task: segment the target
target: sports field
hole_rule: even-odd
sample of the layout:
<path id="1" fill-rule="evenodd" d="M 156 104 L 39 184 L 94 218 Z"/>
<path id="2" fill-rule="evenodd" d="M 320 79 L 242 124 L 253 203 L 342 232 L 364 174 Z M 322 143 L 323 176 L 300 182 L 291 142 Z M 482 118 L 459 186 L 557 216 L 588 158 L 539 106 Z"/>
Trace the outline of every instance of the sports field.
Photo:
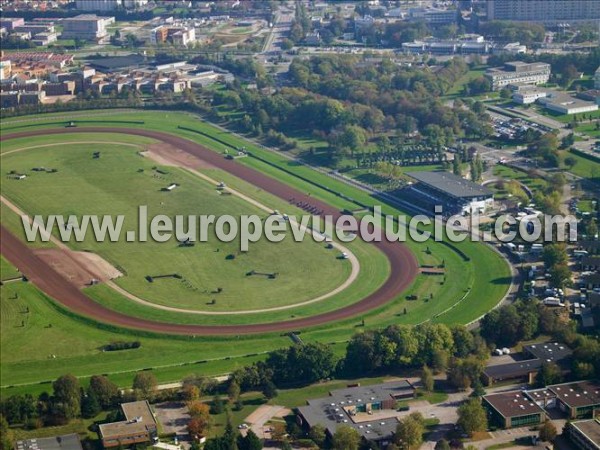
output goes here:
<path id="1" fill-rule="evenodd" d="M 186 339 L 163 336 L 159 337 L 95 325 L 88 319 L 80 319 L 49 300 L 34 303 L 53 310 L 57 318 L 52 324 L 52 332 L 63 331 L 63 323 L 78 327 L 76 331 L 65 334 L 84 334 L 94 345 L 73 348 L 73 354 L 60 354 L 61 364 L 34 345 L 26 352 L 12 351 L 13 343 L 23 338 L 17 313 L 4 314 L 4 309 L 10 306 L 10 289 L 25 289 L 22 301 L 28 303 L 42 295 L 33 286 L 16 283 L 2 288 L 2 312 L 9 322 L 2 329 L 2 386 L 51 379 L 69 369 L 77 375 L 111 373 L 97 356 L 103 354 L 97 345 L 107 339 L 128 340 L 133 335 L 141 336 L 143 350 L 124 362 L 122 355 L 106 355 L 115 360 L 107 364 L 123 373 L 110 375 L 122 384 L 133 377 L 131 371 L 151 367 L 162 381 L 174 380 L 190 373 L 219 374 L 259 357 L 258 353 L 286 345 L 290 339 L 276 335 L 247 336 L 240 339 L 222 337 Z M 494 252 L 481 244 L 464 242 L 452 247 L 433 242 L 422 244 L 407 242 L 420 265 L 445 265 L 445 277 L 418 275 L 406 292 L 384 305 L 355 317 L 303 330 L 302 337 L 304 341 L 342 342 L 354 333 L 363 319 L 365 328 L 379 327 L 394 323 L 418 323 L 429 320 L 451 323 L 467 323 L 489 310 L 502 298 L 510 283 L 510 272 L 506 263 Z M 356 209 L 356 201 L 371 205 L 380 203 L 367 194 L 215 128 L 188 114 L 156 112 L 115 112 L 110 116 L 86 114 L 81 126 L 111 126 L 118 130 L 120 121 L 144 121 L 135 127 L 172 133 L 221 152 L 225 141 L 234 146 L 244 146 L 261 158 L 242 158 L 239 163 L 257 170 L 339 209 Z M 269 320 L 281 320 L 315 314 L 361 298 L 381 285 L 389 272 L 385 256 L 372 246 L 360 242 L 348 246 L 361 262 L 360 275 L 362 282 L 357 282 L 343 294 L 299 310 L 269 313 Z M 85 289 L 86 294 L 102 305 L 129 315 L 174 323 L 248 323 L 257 321 L 253 315 L 217 316 L 196 316 L 159 310 L 132 302 L 104 284 Z M 149 185 L 151 193 L 135 192 L 151 202 L 162 193 L 155 190 L 166 181 L 146 176 L 145 160 L 127 145 L 113 150 L 102 148 L 100 160 L 92 161 L 88 150 L 84 160 L 71 162 L 87 167 L 93 162 L 109 161 L 109 157 L 122 162 L 132 153 L 132 168 L 145 170 L 129 176 L 144 192 Z M 69 142 L 106 140 L 139 145 L 150 144 L 119 132 L 118 137 L 88 133 L 56 136 L 65 146 L 33 150 L 47 160 L 48 167 L 73 158 Z M 85 242 L 101 255 L 104 251 L 107 260 L 126 269 L 127 276 L 115 281 L 147 297 L 158 303 L 165 301 L 166 293 L 153 297 L 145 282 L 125 281 L 133 273 L 144 274 L 150 265 L 164 262 L 138 261 L 134 252 L 120 254 L 118 258 L 137 268 L 129 269 L 99 244 Z M 92 172 L 89 178 L 70 175 L 90 192 L 126 211 L 131 207 L 118 194 L 117 184 L 122 188 L 126 178 L 117 169 L 110 183 L 105 184 L 104 177 Z M 219 169 L 203 168 L 203 172 L 273 208 L 297 213 L 291 205 Z M 77 119 L 78 113 L 69 114 L 66 119 L 65 113 L 3 121 L 2 134 L 48 128 L 64 127 L 65 120 Z M 169 175 L 184 181 L 179 192 L 189 189 L 203 191 L 202 203 L 210 193 L 216 195 L 214 187 L 182 170 L 168 167 Z M 330 257 L 329 251 L 316 244 L 305 244 L 308 259 Z M 2 225 L 13 231 L 18 224 L 17 216 L 3 206 Z M 324 277 L 321 293 L 348 275 L 342 264 L 332 266 L 338 278 L 334 284 Z M 14 162 L 27 169 L 29 150 L 4 156 Z M 20 205 L 29 212 L 51 205 L 40 205 L 25 195 Z M 27 147 L 48 143 L 47 137 L 27 138 Z M 175 258 L 182 252 L 197 248 L 179 248 L 175 245 L 167 251 Z M 229 306 L 219 297 L 213 306 L 235 308 L 233 295 Z M 39 174 L 47 178 L 67 173 L 70 162 L 55 174 Z M 13 149 L 24 144 L 12 140 L 2 143 L 3 152 L 9 143 Z M 180 203 L 192 209 L 198 205 L 186 197 Z M 40 364 L 48 366 L 43 375 L 31 369 Z M 44 325 L 40 321 L 31 323 L 34 330 L 45 330 Z M 384 205 L 384 213 L 400 214 L 398 210 Z M 210 202 L 210 208 L 226 208 L 230 205 Z M 197 130 L 209 136 L 179 129 L 177 125 Z M 218 359 L 198 364 L 182 365 L 193 361 L 203 361 L 214 357 Z M 231 261 L 223 260 L 221 268 L 229 269 Z M 11 197 L 3 180 L 2 194 Z M 245 210 L 252 211 L 252 205 L 240 204 Z M 407 295 L 418 295 L 416 300 L 406 300 Z M 254 356 L 244 358 L 244 349 Z M 34 389 L 29 385 L 17 389 Z M 76 207 L 88 207 L 83 202 Z M 204 264 L 199 257 L 196 264 Z"/>
<path id="2" fill-rule="evenodd" d="M 199 243 L 193 247 L 182 246 L 174 237 L 165 243 L 153 242 L 126 242 L 123 232 L 118 242 L 97 242 L 90 232 L 82 242 L 72 242 L 71 249 L 97 253 L 126 275 L 115 280 L 122 288 L 153 303 L 200 311 L 224 311 L 251 310 L 291 305 L 323 295 L 333 290 L 348 278 L 350 271 L 349 261 L 337 259 L 339 251 L 328 249 L 309 238 L 301 243 L 294 242 L 290 235 L 280 243 L 271 243 L 264 239 L 252 244 L 248 252 L 240 252 L 238 242 L 219 242 L 213 232 L 206 243 Z M 30 215 L 40 214 L 46 217 L 57 212 L 67 215 L 121 215 L 125 216 L 124 229 L 136 229 L 138 204 L 147 206 L 149 215 L 162 214 L 167 216 L 205 214 L 224 215 L 255 214 L 265 218 L 269 214 L 233 195 L 224 195 L 212 185 L 188 172 L 174 167 L 157 166 L 155 162 L 138 154 L 145 149 L 143 145 L 133 147 L 116 144 L 60 144 L 62 137 L 52 136 L 45 139 L 45 147 L 13 152 L 1 158 L 6 169 L 29 173 L 27 180 L 9 180 L 4 183 L 2 193 Z M 4 153 L 23 148 L 24 142 L 9 141 L 3 147 Z M 32 172 L 27 169 L 37 166 L 55 169 L 56 173 Z M 171 192 L 162 192 L 161 188 L 175 182 L 179 187 Z M 247 276 L 251 272 L 277 274 L 275 280 L 263 275 Z M 97 136 L 89 135 L 85 141 L 98 142 Z M 182 277 L 157 278 L 166 274 L 174 274 Z M 101 158 L 93 159 L 92 152 L 100 152 Z M 146 276 L 154 276 L 150 283 Z"/>

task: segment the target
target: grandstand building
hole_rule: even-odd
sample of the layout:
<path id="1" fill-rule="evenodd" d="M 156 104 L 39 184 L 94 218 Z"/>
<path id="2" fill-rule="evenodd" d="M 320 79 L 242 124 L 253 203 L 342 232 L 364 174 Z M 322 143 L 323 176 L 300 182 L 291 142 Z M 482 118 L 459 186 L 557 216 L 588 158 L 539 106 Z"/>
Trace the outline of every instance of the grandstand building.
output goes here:
<path id="1" fill-rule="evenodd" d="M 424 204 L 429 205 L 433 208 L 438 205 L 442 205 L 444 214 L 469 214 L 475 212 L 484 212 L 493 206 L 493 193 L 490 189 L 445 171 L 434 171 L 432 172 L 408 172 L 407 175 L 416 180 L 416 184 L 411 185 L 410 190 L 422 200 Z"/>

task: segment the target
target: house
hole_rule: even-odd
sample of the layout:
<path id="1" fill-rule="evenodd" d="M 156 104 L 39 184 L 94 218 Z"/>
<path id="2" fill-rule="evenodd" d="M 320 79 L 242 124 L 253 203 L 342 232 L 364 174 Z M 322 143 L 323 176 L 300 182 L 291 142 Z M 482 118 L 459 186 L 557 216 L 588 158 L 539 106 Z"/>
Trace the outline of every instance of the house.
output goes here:
<path id="1" fill-rule="evenodd" d="M 157 435 L 158 426 L 152 409 L 147 401 L 138 401 L 134 402 L 120 404 L 125 417 L 125 421 L 103 424 L 99 425 L 99 429 L 98 433 L 104 448 L 119 447 L 124 447 L 139 443 L 152 442 Z"/>

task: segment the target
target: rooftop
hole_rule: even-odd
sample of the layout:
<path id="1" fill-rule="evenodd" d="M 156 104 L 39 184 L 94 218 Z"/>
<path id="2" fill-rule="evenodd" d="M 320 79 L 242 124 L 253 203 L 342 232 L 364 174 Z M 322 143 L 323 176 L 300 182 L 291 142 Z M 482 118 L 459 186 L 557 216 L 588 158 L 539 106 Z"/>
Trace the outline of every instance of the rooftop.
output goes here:
<path id="1" fill-rule="evenodd" d="M 78 434 L 70 434 L 68 435 L 58 436 L 46 438 L 41 438 L 16 441 L 16 450 L 82 450 L 82 446 Z"/>
<path id="2" fill-rule="evenodd" d="M 596 405 L 600 405 L 600 383 L 595 381 L 580 381 L 576 382 L 548 386 L 547 388 L 556 394 L 557 397 L 564 403 L 573 408 Z"/>
<path id="3" fill-rule="evenodd" d="M 104 439 L 108 439 L 134 433 L 144 433 L 150 430 L 156 429 L 157 424 L 153 413 L 147 401 L 135 401 L 137 402 L 123 403 L 121 406 L 126 419 L 125 421 L 103 424 L 99 426 L 100 435 Z"/>
<path id="4" fill-rule="evenodd" d="M 557 363 L 567 359 L 572 355 L 572 350 L 565 345 L 557 342 L 550 343 L 534 344 L 524 346 L 524 350 L 531 354 L 536 358 L 548 363 L 553 362 Z"/>
<path id="5" fill-rule="evenodd" d="M 353 427 L 364 437 L 371 440 L 377 440 L 391 436 L 395 431 L 398 423 L 397 416 L 397 411 L 393 409 L 375 411 L 367 416 L 366 412 L 364 417 L 358 418 L 355 409 L 365 404 L 376 404 L 382 401 L 414 393 L 414 387 L 407 381 L 398 381 L 369 386 L 352 387 L 331 391 L 329 397 L 307 400 L 307 405 L 298 408 L 302 415 L 309 425 L 320 424 L 326 427 L 330 434 L 334 434 L 338 426 L 345 425 Z M 358 415 L 363 415 L 359 411 Z"/>
<path id="6" fill-rule="evenodd" d="M 578 430 L 590 440 L 596 444 L 596 445 L 600 446 L 600 419 L 589 419 L 580 421 L 572 422 L 571 425 Z"/>
<path id="7" fill-rule="evenodd" d="M 482 398 L 505 418 L 527 415 L 538 413 L 544 413 L 544 410 L 534 402 L 527 397 L 523 392 L 517 391 L 487 395 Z"/>
<path id="8" fill-rule="evenodd" d="M 466 197 L 489 196 L 493 195 L 492 191 L 485 187 L 462 178 L 449 172 L 441 171 L 426 172 L 407 172 L 407 175 L 437 190 L 442 191 L 454 197 Z"/>

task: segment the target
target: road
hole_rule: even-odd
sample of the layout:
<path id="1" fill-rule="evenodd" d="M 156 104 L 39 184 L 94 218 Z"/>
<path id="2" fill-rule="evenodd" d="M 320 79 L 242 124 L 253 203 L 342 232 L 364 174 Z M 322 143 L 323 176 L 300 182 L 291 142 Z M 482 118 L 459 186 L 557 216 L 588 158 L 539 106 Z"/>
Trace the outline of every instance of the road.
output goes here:
<path id="1" fill-rule="evenodd" d="M 294 10 L 282 8 L 275 13 L 274 22 L 269 34 L 266 39 L 263 51 L 262 53 L 266 55 L 271 55 L 281 51 L 282 40 L 288 37 L 295 14 Z"/>

